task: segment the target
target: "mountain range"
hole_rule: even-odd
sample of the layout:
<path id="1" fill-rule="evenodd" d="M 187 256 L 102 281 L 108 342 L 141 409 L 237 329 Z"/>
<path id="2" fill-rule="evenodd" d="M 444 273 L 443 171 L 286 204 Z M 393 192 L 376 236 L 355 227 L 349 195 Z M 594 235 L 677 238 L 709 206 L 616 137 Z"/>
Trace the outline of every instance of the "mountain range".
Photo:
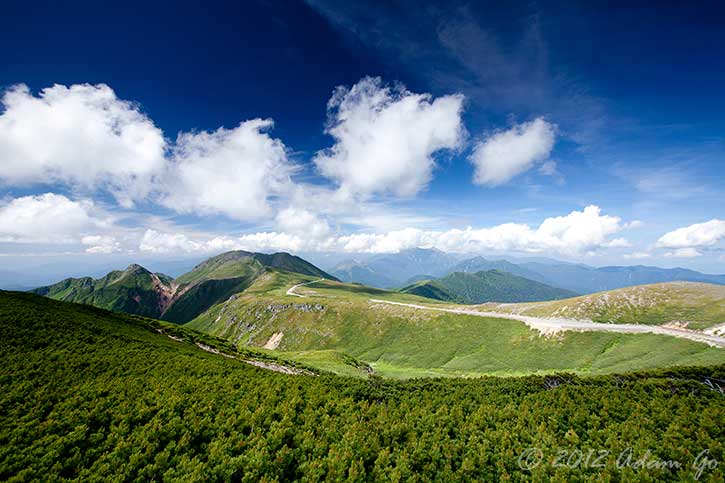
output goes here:
<path id="1" fill-rule="evenodd" d="M 121 312 L 146 316 L 178 323 L 189 321 L 216 303 L 244 290 L 265 273 L 272 271 L 284 271 L 333 280 L 337 279 L 304 260 L 287 253 L 264 254 L 241 251 L 230 251 L 208 259 L 195 266 L 192 270 L 174 279 L 163 274 L 154 273 L 134 263 L 122 271 L 113 271 L 98 280 L 90 277 L 69 278 L 55 284 L 34 289 L 34 293 L 59 300 L 82 303 Z"/>
<path id="2" fill-rule="evenodd" d="M 264 254 L 234 250 L 205 260 L 188 272 L 174 278 L 133 265 L 100 278 L 72 278 L 33 291 L 39 295 L 162 320 L 225 339 L 236 348 L 263 348 L 291 361 L 324 370 L 359 377 L 372 371 L 392 377 L 446 376 L 525 373 L 555 370 L 607 372 L 690 363 L 710 363 L 722 360 L 722 350 L 703 345 L 700 331 L 683 337 L 611 331 L 585 332 L 569 330 L 552 338 L 511 315 L 520 313 L 560 316 L 566 311 L 602 320 L 661 325 L 678 323 L 684 318 L 695 331 L 716 330 L 723 311 L 721 285 L 668 283 L 663 289 L 644 289 L 573 298 L 573 292 L 497 269 L 455 272 L 438 278 L 421 280 L 397 292 L 344 282 L 298 257 L 286 253 Z M 425 258 L 428 252 L 420 249 L 397 265 L 411 271 L 420 266 L 430 270 L 438 263 L 451 263 L 452 257 L 433 252 L 436 264 Z M 474 304 L 489 303 L 462 311 L 449 302 Z M 472 269 L 483 261 L 479 260 L 457 263 L 461 268 Z"/>
<path id="3" fill-rule="evenodd" d="M 469 258 L 432 249 L 417 248 L 393 254 L 375 255 L 366 260 L 349 260 L 341 262 L 327 270 L 344 282 L 354 282 L 384 288 L 405 287 L 418 281 L 441 277 L 454 272 L 473 273 L 495 269 L 552 286 L 583 294 L 609 290 L 634 285 L 678 281 L 683 281 L 725 284 L 725 275 L 713 275 L 682 268 L 671 269 L 647 266 L 609 266 L 597 268 L 581 264 L 576 264 L 547 259 L 523 260 L 489 259 L 479 256 Z"/>
<path id="4" fill-rule="evenodd" d="M 161 273 L 154 273 L 135 263 L 124 270 L 115 270 L 98 279 L 89 277 L 69 278 L 55 284 L 34 289 L 34 293 L 59 300 L 88 304 L 111 310 L 150 317 L 177 323 L 189 322 L 217 303 L 246 290 L 264 274 L 274 271 L 281 271 L 331 280 L 339 280 L 301 258 L 286 253 L 264 254 L 233 250 L 208 259 L 197 265 L 190 271 L 174 278 Z M 468 304 L 488 302 L 523 302 L 560 299 L 577 295 L 576 293 L 498 269 L 490 269 L 474 273 L 454 272 L 437 279 L 427 278 L 404 287 L 401 292 L 444 301 Z M 391 255 L 378 260 L 405 273 L 423 270 L 439 271 L 438 267 L 450 265 L 456 259 L 442 252 L 419 249 L 407 252 L 399 257 Z M 496 266 L 525 273 L 512 264 L 497 262 Z M 472 265 L 458 264 L 464 270 Z"/>
<path id="5" fill-rule="evenodd" d="M 333 275 L 345 282 L 353 282 L 375 287 L 386 288 L 400 287 L 421 279 L 436 277 L 444 275 L 461 260 L 460 256 L 433 249 L 414 248 L 405 250 L 392 254 L 383 254 L 375 255 L 365 260 L 344 260 L 328 270 Z"/>

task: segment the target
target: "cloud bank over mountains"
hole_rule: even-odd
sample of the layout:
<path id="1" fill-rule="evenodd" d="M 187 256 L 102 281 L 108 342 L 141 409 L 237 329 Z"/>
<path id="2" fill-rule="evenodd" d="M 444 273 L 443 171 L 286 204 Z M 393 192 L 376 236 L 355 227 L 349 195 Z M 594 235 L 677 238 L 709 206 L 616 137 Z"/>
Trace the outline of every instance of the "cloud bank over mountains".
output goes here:
<path id="1" fill-rule="evenodd" d="M 234 249 L 368 253 L 390 253 L 413 247 L 432 247 L 451 252 L 493 251 L 531 253 L 555 253 L 563 255 L 580 255 L 610 247 L 628 247 L 626 239 L 611 237 L 629 226 L 618 217 L 602 214 L 600 208 L 593 205 L 563 216 L 547 218 L 536 227 L 518 223 L 506 223 L 484 228 L 453 229 L 444 231 L 407 228 L 381 233 L 337 234 L 312 214 L 303 210 L 285 209 L 278 214 L 278 224 L 286 230 L 251 233 L 239 236 L 212 236 L 203 233 L 122 227 L 101 209 L 88 200 L 73 201 L 62 195 L 48 194 L 18 198 L 0 208 L 0 231 L 3 235 L 2 241 L 78 243 L 84 245 L 89 253 L 111 253 L 121 251 L 161 254 L 186 253 L 210 253 Z"/>
<path id="2" fill-rule="evenodd" d="M 508 222 L 485 227 L 437 229 L 406 225 L 404 214 L 385 208 L 391 200 L 410 199 L 425 190 L 435 175 L 439 155 L 470 150 L 471 182 L 482 189 L 507 184 L 529 170 L 556 177 L 556 164 L 550 157 L 556 142 L 557 126 L 541 117 L 481 137 L 468 135 L 462 119 L 465 98 L 458 94 L 435 96 L 410 92 L 401 85 L 387 85 L 379 78 L 366 77 L 351 87 L 337 87 L 328 103 L 326 132 L 333 140 L 332 145 L 311 155 L 314 181 L 283 141 L 272 136 L 272 119 L 250 119 L 231 129 L 179 133 L 172 142 L 135 103 L 119 99 L 108 85 L 51 86 L 34 95 L 23 85 L 10 88 L 3 94 L 0 118 L 0 183 L 6 187 L 36 190 L 36 194 L 10 197 L 0 201 L 0 243 L 73 244 L 90 253 L 142 252 L 155 254 L 210 253 L 229 249 L 385 253 L 415 247 L 433 247 L 452 252 L 488 251 L 581 256 L 610 249 L 623 251 L 633 244 L 618 234 L 637 227 L 637 222 L 626 222 L 593 204 L 533 223 Z M 667 232 L 648 250 L 631 253 L 631 258 L 643 258 L 658 250 L 669 250 L 664 256 L 693 257 L 725 239 L 725 222 L 716 219 Z M 239 225 L 238 236 L 207 229 L 193 229 L 194 219 L 219 217 Z M 399 225 L 384 231 L 360 231 L 369 220 L 398 220 Z M 179 215 L 193 218 L 182 225 L 174 222 Z"/>

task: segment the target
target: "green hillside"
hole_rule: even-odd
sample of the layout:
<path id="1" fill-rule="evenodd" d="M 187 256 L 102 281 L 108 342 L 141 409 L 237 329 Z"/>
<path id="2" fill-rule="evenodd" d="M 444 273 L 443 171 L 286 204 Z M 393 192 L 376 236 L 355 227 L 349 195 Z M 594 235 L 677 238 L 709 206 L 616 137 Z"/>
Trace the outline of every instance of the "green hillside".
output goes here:
<path id="1" fill-rule="evenodd" d="M 379 374 L 392 377 L 443 376 L 466 376 L 486 374 L 514 375 L 568 371 L 584 374 L 598 374 L 685 364 L 702 365 L 725 363 L 725 351 L 692 341 L 657 335 L 592 332 L 564 332 L 552 337 L 545 337 L 518 321 L 430 311 L 370 302 L 371 298 L 414 303 L 431 303 L 430 299 L 356 285 L 326 281 L 301 287 L 297 292 L 307 296 L 301 298 L 286 295 L 287 288 L 306 279 L 288 275 L 282 281 L 270 274 L 263 287 L 252 286 L 245 292 L 213 307 L 189 323 L 189 327 L 227 339 L 240 346 L 263 347 L 275 341 L 275 350 L 294 359 L 297 352 L 318 351 L 339 351 L 369 364 Z"/>
<path id="2" fill-rule="evenodd" d="M 436 300 L 454 302 L 461 302 L 457 295 L 453 293 L 445 286 L 437 280 L 428 279 L 415 282 L 401 289 L 400 292 L 432 299 Z"/>
<path id="3" fill-rule="evenodd" d="M 113 271 L 99 279 L 93 279 L 89 277 L 66 279 L 56 284 L 32 290 L 34 293 L 58 300 L 77 302 L 96 306 L 115 311 L 158 318 L 163 314 L 170 297 L 171 278 L 165 275 L 152 273 L 139 265 L 133 264 L 123 271 Z"/>
<path id="4" fill-rule="evenodd" d="M 475 273 L 455 272 L 437 279 L 420 281 L 401 289 L 402 292 L 440 300 L 457 302 L 467 304 L 477 304 L 491 301 L 502 302 L 521 302 L 560 299 L 575 296 L 573 292 L 551 286 L 506 272 L 494 269 Z"/>
<path id="5" fill-rule="evenodd" d="M 277 253 L 270 255 L 240 251 L 231 251 L 208 259 L 195 267 L 189 272 L 173 280 L 163 274 L 154 274 L 138 265 L 132 265 L 124 271 L 114 271 L 100 279 L 94 280 L 90 278 L 67 279 L 53 285 L 36 289 L 32 292 L 54 299 L 88 304 L 116 311 L 158 318 L 176 323 L 188 322 L 215 304 L 247 288 L 259 277 L 266 272 L 280 270 L 334 280 L 335 278 L 302 259 L 286 253 Z"/>
<path id="6" fill-rule="evenodd" d="M 693 461 L 704 450 L 716 462 L 724 459 L 721 423 L 725 416 L 722 394 L 711 385 L 725 379 L 725 367 L 696 368 L 585 378 L 567 374 L 513 378 L 396 381 L 328 376 L 285 375 L 250 366 L 228 345 L 177 326 L 19 293 L 0 292 L 0 382 L 0 481 L 316 481 L 695 481 Z M 560 450 L 604 450 L 604 466 L 558 466 L 551 463 Z M 649 451 L 651 459 L 682 462 L 681 468 L 616 466 L 617 455 L 629 447 L 637 459 Z M 540 448 L 546 461 L 530 470 L 520 468 L 519 456 L 529 448 Z M 705 469 L 701 481 L 721 481 L 719 469 Z M 197 344 L 228 354 L 224 356 L 202 350 Z"/>
<path id="7" fill-rule="evenodd" d="M 666 324 L 693 329 L 702 329 L 725 323 L 725 285 L 690 282 L 670 282 L 665 283 L 635 286 L 562 300 L 530 304 L 490 305 L 487 309 L 518 313 L 524 315 L 552 317 L 563 317 L 587 319 L 603 323 L 627 323 L 661 325 Z"/>

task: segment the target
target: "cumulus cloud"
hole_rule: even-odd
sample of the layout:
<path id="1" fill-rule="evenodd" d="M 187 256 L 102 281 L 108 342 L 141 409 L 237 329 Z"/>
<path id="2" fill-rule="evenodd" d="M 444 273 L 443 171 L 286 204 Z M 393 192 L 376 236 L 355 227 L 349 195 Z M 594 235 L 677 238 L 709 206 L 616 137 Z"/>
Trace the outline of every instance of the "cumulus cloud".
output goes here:
<path id="1" fill-rule="evenodd" d="M 132 103 L 119 99 L 109 86 L 81 84 L 68 87 L 59 85 L 44 89 L 35 97 L 24 84 L 5 91 L 1 101 L 4 109 L 0 117 L 0 181 L 14 185 L 61 184 L 89 194 L 103 189 L 111 193 L 121 206 L 129 208 L 138 200 L 158 202 L 180 213 L 212 214 L 220 213 L 239 220 L 255 219 L 270 214 L 269 199 L 287 190 L 294 166 L 288 161 L 284 144 L 267 133 L 272 124 L 271 120 L 256 119 L 244 122 L 234 129 L 221 128 L 213 132 L 180 133 L 175 143 L 166 142 L 161 130 Z"/>
<path id="2" fill-rule="evenodd" d="M 725 237 L 725 220 L 713 219 L 707 222 L 694 224 L 668 232 L 658 239 L 656 246 L 666 248 L 677 248 L 700 247 L 711 246 L 715 244 Z"/>
<path id="3" fill-rule="evenodd" d="M 122 251 L 122 245 L 115 237 L 106 235 L 89 235 L 83 237 L 80 243 L 88 247 L 84 250 L 88 253 L 101 254 L 108 254 Z"/>
<path id="4" fill-rule="evenodd" d="M 232 250 L 267 251 L 299 251 L 305 249 L 313 243 L 311 239 L 285 233 L 271 232 L 254 233 L 238 237 L 220 236 L 204 239 L 200 237 L 196 239 L 184 233 L 178 233 L 160 232 L 149 228 L 144 234 L 139 245 L 139 251 L 157 254 L 180 253 L 217 253 Z"/>
<path id="5" fill-rule="evenodd" d="M 165 143 L 162 133 L 134 104 L 118 99 L 110 86 L 81 84 L 69 87 L 58 85 L 44 89 L 35 97 L 25 85 L 16 86 L 6 91 L 1 100 L 4 110 L 0 116 L 0 180 L 17 185 L 61 183 L 83 190 L 108 189 L 122 206 L 131 206 L 135 200 L 143 199 L 151 192 L 154 178 L 163 168 Z"/>
<path id="6" fill-rule="evenodd" d="M 507 223 L 487 228 L 439 231 L 433 231 L 409 228 L 381 233 L 362 233 L 314 237 L 284 232 L 263 232 L 234 237 L 220 237 L 194 241 L 184 234 L 159 233 L 152 230 L 147 231 L 140 247 L 142 251 L 163 253 L 181 250 L 188 251 L 210 252 L 234 249 L 259 250 L 317 251 L 360 253 L 393 253 L 404 249 L 418 247 L 432 247 L 451 252 L 474 252 L 483 250 L 532 253 L 551 252 L 568 255 L 586 254 L 603 248 L 628 246 L 622 238 L 610 240 L 610 236 L 625 228 L 620 218 L 602 214 L 599 207 L 592 205 L 580 211 L 574 211 L 564 216 L 548 218 L 535 228 L 525 224 Z"/>
<path id="7" fill-rule="evenodd" d="M 50 193 L 40 195 L 15 198 L 0 207 L 0 241 L 7 242 L 32 243 L 77 243 L 82 235 L 95 231 L 109 229 L 110 221 L 96 215 L 94 204 L 90 200 L 73 201 L 64 196 Z"/>
<path id="8" fill-rule="evenodd" d="M 359 195 L 366 196 L 376 193 L 390 193 L 400 196 L 413 196 L 425 187 L 430 180 L 435 163 L 433 156 L 438 150 L 458 148 L 464 134 L 461 118 L 463 99 L 462 95 L 449 95 L 433 99 L 430 94 L 417 94 L 407 91 L 401 86 L 390 87 L 383 84 L 380 78 L 366 77 L 351 88 L 338 87 L 328 104 L 329 125 L 325 131 L 335 139 L 334 147 L 317 153 L 314 162 L 321 174 L 338 182 L 341 192 L 347 195 Z"/>
<path id="9" fill-rule="evenodd" d="M 180 133 L 173 150 L 172 163 L 164 180 L 164 193 L 162 203 L 173 210 L 184 213 L 216 214 L 220 213 L 239 220 L 255 219 L 270 214 L 269 198 L 284 192 L 290 188 L 290 176 L 294 168 L 288 160 L 284 144 L 280 140 L 270 137 L 266 131 L 273 125 L 271 120 L 256 119 L 241 123 L 237 128 L 229 130 L 221 128 L 214 132 Z"/>
<path id="10" fill-rule="evenodd" d="M 280 211 L 277 215 L 276 220 L 278 226 L 284 232 L 307 236 L 308 238 L 318 239 L 329 234 L 330 228 L 326 220 L 322 219 L 305 209 L 291 207 Z"/>
<path id="11" fill-rule="evenodd" d="M 542 118 L 538 118 L 533 121 L 517 125 L 508 130 L 495 133 L 489 137 L 477 143 L 469 159 L 474 166 L 474 183 L 479 185 L 496 186 L 504 184 L 520 174 L 532 168 L 535 164 L 548 158 L 555 141 L 555 126 L 549 123 Z M 542 174 L 552 175 L 556 173 L 556 165 L 553 161 L 543 164 L 541 170 Z"/>
<path id="12" fill-rule="evenodd" d="M 546 218 L 536 229 L 526 224 L 507 223 L 487 228 L 468 228 L 464 230 L 456 229 L 444 231 L 426 231 L 412 228 L 405 230 L 393 231 L 386 234 L 356 234 L 339 238 L 346 251 L 377 252 L 393 252 L 418 246 L 438 248 L 445 251 L 458 252 L 473 252 L 483 250 L 536 253 L 549 252 L 572 255 L 585 253 L 612 246 L 622 246 L 623 239 L 609 240 L 609 236 L 622 230 L 624 226 L 619 217 L 602 214 L 599 207 L 591 205 L 580 211 L 574 211 L 564 216 Z"/>

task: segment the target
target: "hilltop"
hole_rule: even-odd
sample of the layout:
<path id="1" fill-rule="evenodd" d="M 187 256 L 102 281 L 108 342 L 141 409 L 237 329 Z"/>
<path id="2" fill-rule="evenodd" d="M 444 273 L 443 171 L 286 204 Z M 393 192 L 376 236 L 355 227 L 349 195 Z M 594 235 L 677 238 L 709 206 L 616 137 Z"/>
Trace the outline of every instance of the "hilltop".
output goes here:
<path id="1" fill-rule="evenodd" d="M 172 295 L 172 279 L 164 274 L 153 273 L 139 265 L 133 264 L 124 270 L 112 271 L 102 278 L 94 279 L 89 277 L 77 278 L 69 278 L 55 284 L 35 289 L 31 292 L 59 300 L 71 301 L 105 308 L 110 310 L 159 318 L 164 312 L 170 303 Z"/>
<path id="2" fill-rule="evenodd" d="M 692 329 L 703 329 L 725 323 L 725 285 L 688 282 L 670 282 L 666 283 L 634 286 L 562 300 L 524 304 L 488 304 L 482 307 L 489 310 L 543 317 L 563 317 L 590 320 L 603 323 L 622 323 L 662 325 L 667 324 L 677 327 L 686 327 Z"/>
<path id="3" fill-rule="evenodd" d="M 477 304 L 491 301 L 504 302 L 520 302 L 561 299 L 577 295 L 573 292 L 555 287 L 499 270 L 495 269 L 475 273 L 455 272 L 437 279 L 420 281 L 401 289 L 401 293 L 407 293 L 440 300 L 468 304 Z"/>

